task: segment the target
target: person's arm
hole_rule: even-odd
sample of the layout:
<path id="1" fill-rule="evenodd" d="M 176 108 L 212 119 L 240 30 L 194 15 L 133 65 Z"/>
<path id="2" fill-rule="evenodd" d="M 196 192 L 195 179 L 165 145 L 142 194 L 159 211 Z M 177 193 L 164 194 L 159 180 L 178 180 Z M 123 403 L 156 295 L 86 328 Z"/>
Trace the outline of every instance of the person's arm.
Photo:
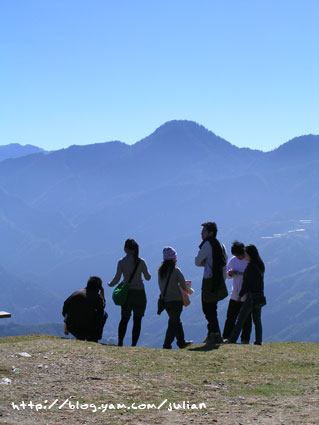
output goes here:
<path id="1" fill-rule="evenodd" d="M 178 282 L 183 289 L 186 290 L 187 290 L 185 279 L 183 274 L 179 268 L 176 268 L 177 278 Z"/>
<path id="2" fill-rule="evenodd" d="M 63 317 L 65 317 L 66 318 L 68 311 L 69 304 L 70 298 L 69 296 L 65 301 L 63 307 L 62 313 Z"/>
<path id="3" fill-rule="evenodd" d="M 100 291 L 100 296 L 102 300 L 103 306 L 103 310 L 104 310 L 106 303 L 104 292 L 104 288 L 102 285 Z"/>
<path id="4" fill-rule="evenodd" d="M 115 275 L 112 281 L 108 283 L 108 286 L 112 287 L 116 285 L 120 280 L 122 273 L 121 262 L 119 261 L 117 266 L 117 270 Z"/>
<path id="5" fill-rule="evenodd" d="M 233 262 L 232 260 L 234 259 L 232 259 L 228 262 L 227 267 L 227 277 L 228 279 L 232 279 L 235 273 L 235 271 L 233 269 Z"/>
<path id="6" fill-rule="evenodd" d="M 161 296 L 163 296 L 165 288 L 166 283 L 166 279 L 164 277 L 164 281 L 160 276 L 159 271 L 158 272 L 158 285 Z"/>
<path id="7" fill-rule="evenodd" d="M 148 282 L 151 278 L 151 275 L 148 270 L 146 263 L 144 260 L 140 260 L 142 261 L 142 272 L 144 276 L 144 277 Z"/>
<path id="8" fill-rule="evenodd" d="M 105 307 L 105 300 L 102 296 L 101 294 L 102 293 L 98 294 L 97 302 L 97 306 L 96 307 L 98 311 L 103 311 Z"/>
<path id="9" fill-rule="evenodd" d="M 195 258 L 195 265 L 199 267 L 204 267 L 209 254 L 209 242 L 205 242 L 201 249 L 199 251 L 196 257 Z"/>

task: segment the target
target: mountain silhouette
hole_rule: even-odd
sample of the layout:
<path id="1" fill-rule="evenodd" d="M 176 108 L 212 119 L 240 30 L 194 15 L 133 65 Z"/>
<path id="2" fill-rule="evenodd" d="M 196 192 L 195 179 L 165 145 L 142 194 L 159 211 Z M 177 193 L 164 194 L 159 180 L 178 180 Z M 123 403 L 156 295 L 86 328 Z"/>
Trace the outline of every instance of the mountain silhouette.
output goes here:
<path id="1" fill-rule="evenodd" d="M 44 150 L 38 147 L 31 145 L 27 145 L 23 146 L 17 143 L 11 143 L 13 144 L 4 145 L 0 146 L 0 161 L 1 161 L 12 158 L 16 158 L 36 153 L 40 152 L 44 152 Z"/>

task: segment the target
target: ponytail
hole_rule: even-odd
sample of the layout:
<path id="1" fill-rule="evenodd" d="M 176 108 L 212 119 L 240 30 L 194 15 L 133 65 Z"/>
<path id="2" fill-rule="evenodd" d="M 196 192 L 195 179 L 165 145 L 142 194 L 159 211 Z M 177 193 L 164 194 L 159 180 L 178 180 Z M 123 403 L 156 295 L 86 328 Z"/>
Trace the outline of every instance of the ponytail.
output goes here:
<path id="1" fill-rule="evenodd" d="M 176 265 L 175 261 L 170 259 L 171 260 L 164 260 L 158 270 L 160 278 L 163 279 L 170 271 L 174 269 Z"/>
<path id="2" fill-rule="evenodd" d="M 132 253 L 136 264 L 139 258 L 139 246 L 137 242 L 133 239 L 129 238 L 131 239 L 127 239 L 125 243 L 124 248 Z"/>

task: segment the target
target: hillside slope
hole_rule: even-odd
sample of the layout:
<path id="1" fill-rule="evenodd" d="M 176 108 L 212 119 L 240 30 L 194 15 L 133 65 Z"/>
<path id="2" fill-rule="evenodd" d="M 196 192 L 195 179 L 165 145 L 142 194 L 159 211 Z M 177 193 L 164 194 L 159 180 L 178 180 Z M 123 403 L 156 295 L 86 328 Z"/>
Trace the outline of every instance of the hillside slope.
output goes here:
<path id="1" fill-rule="evenodd" d="M 276 343 L 260 346 L 225 345 L 213 347 L 209 350 L 201 345 L 184 350 L 169 350 L 141 348 L 117 347 L 44 336 L 29 336 L 0 339 L 1 364 L 0 369 L 1 396 L 0 403 L 1 423 L 8 425 L 25 424 L 88 424 L 137 425 L 160 424 L 193 424 L 200 425 L 215 424 L 226 425 L 241 424 L 276 425 L 281 424 L 297 425 L 317 424 L 319 415 L 318 394 L 319 344 L 309 343 Z"/>
<path id="2" fill-rule="evenodd" d="M 265 288 L 268 303 L 263 312 L 265 341 L 319 341 L 317 290 L 319 229 L 318 213 L 319 207 L 318 173 L 319 165 L 319 136 L 308 135 L 293 139 L 272 152 L 267 153 L 237 147 L 196 123 L 188 121 L 172 121 L 164 124 L 147 137 L 131 146 L 117 141 L 84 146 L 75 146 L 46 154 L 41 153 L 0 162 L 0 231 L 4 242 L 0 247 L 0 264 L 7 273 L 0 282 L 2 309 L 13 309 L 12 300 L 15 304 L 12 319 L 16 324 L 60 322 L 62 301 L 72 292 L 84 286 L 89 276 L 99 275 L 105 283 L 113 278 L 117 262 L 123 255 L 123 243 L 129 237 L 135 238 L 140 245 L 140 254 L 147 262 L 152 278 L 146 285 L 148 305 L 140 344 L 155 347 L 161 345 L 163 320 L 156 317 L 156 301 L 158 297 L 157 270 L 162 258 L 162 247 L 168 245 L 174 246 L 178 253 L 178 263 L 186 277 L 192 281 L 196 292 L 191 305 L 182 315 L 191 338 L 201 340 L 205 321 L 199 304 L 202 270 L 193 264 L 200 240 L 201 222 L 215 220 L 219 227 L 218 237 L 230 251 L 231 243 L 236 239 L 257 246 L 266 265 Z M 111 300 L 111 289 L 106 289 L 108 318 L 106 332 L 111 339 L 115 336 L 120 313 Z M 219 304 L 220 322 L 223 325 L 227 300 Z M 55 296 L 48 300 L 49 292 Z M 34 296 L 36 287 L 41 289 Z M 36 314 L 29 315 L 32 308 Z M 11 294 L 18 294 L 15 300 Z"/>
<path id="3" fill-rule="evenodd" d="M 44 150 L 38 147 L 31 145 L 27 145 L 23 146 L 17 143 L 10 143 L 12 144 L 4 145 L 0 146 L 0 161 L 4 161 L 4 160 L 13 158 L 17 158 L 29 155 L 36 153 L 44 152 Z"/>

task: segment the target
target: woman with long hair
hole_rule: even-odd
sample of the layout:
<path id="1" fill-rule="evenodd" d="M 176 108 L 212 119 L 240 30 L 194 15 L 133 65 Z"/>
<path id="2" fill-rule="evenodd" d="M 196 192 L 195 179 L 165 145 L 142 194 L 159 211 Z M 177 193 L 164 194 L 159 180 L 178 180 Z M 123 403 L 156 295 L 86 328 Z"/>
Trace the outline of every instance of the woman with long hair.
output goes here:
<path id="1" fill-rule="evenodd" d="M 249 245 L 245 247 L 245 254 L 248 264 L 244 272 L 242 288 L 239 294 L 239 299 L 247 293 L 247 297 L 241 308 L 236 324 L 229 338 L 224 341 L 227 343 L 236 343 L 241 330 L 249 313 L 252 312 L 252 316 L 255 327 L 255 345 L 261 345 L 262 341 L 261 305 L 256 302 L 256 300 L 264 295 L 264 280 L 265 266 L 255 245 Z"/>
<path id="2" fill-rule="evenodd" d="M 114 287 L 120 280 L 123 273 L 124 282 L 129 284 L 127 300 L 121 307 L 121 320 L 118 329 L 118 346 L 123 346 L 123 342 L 126 332 L 128 323 L 133 311 L 132 346 L 136 346 L 140 335 L 142 318 L 145 312 L 147 300 L 144 286 L 142 278 L 142 273 L 146 280 L 150 280 L 151 276 L 148 270 L 145 260 L 139 257 L 139 244 L 133 239 L 127 239 L 124 246 L 124 250 L 127 255 L 118 261 L 117 271 L 112 281 L 108 283 L 108 286 Z"/>
<path id="3" fill-rule="evenodd" d="M 165 247 L 163 250 L 163 261 L 158 270 L 158 282 L 161 294 L 164 299 L 165 309 L 169 317 L 167 330 L 163 346 L 164 349 L 172 349 L 172 343 L 176 337 L 178 348 L 184 348 L 192 344 L 192 341 L 185 341 L 183 327 L 180 318 L 183 308 L 182 296 L 179 287 L 187 291 L 185 279 L 180 269 L 176 266 L 177 258 L 177 254 L 174 248 L 170 247 Z"/>
<path id="4" fill-rule="evenodd" d="M 85 288 L 77 291 L 72 294 L 65 300 L 62 313 L 64 317 L 64 332 L 67 336 L 69 332 L 74 335 L 77 339 L 98 342 L 98 340 L 102 338 L 103 330 L 108 314 L 104 311 L 105 305 L 104 289 L 103 287 L 101 278 L 95 276 L 90 277 Z"/>

